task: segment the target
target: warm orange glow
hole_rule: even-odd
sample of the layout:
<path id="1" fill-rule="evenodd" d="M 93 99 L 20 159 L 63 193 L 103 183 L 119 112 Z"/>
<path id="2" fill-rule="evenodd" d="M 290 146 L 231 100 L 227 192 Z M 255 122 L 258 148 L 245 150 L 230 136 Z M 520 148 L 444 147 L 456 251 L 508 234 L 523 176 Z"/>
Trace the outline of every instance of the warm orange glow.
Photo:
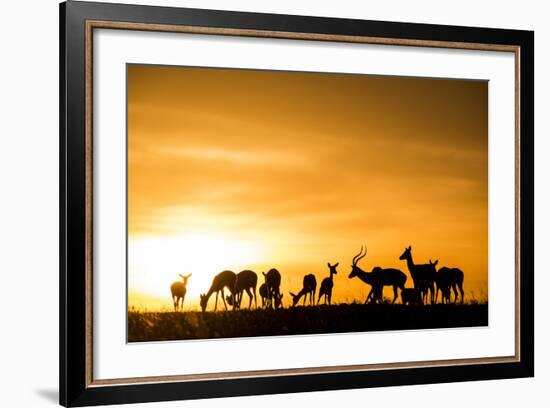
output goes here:
<path id="1" fill-rule="evenodd" d="M 402 269 L 409 277 L 406 286 L 413 287 L 406 263 L 398 259 L 405 246 L 412 245 L 414 259 L 417 264 L 439 259 L 439 266 L 459 267 L 464 271 L 466 296 L 487 297 L 488 204 L 487 153 L 487 82 L 475 81 L 175 67 L 137 66 L 128 66 L 128 266 L 129 306 L 153 308 L 171 308 L 169 285 L 178 278 L 178 273 L 193 274 L 189 281 L 185 307 L 197 309 L 199 293 L 206 292 L 215 273 L 225 270 L 253 269 L 258 274 L 274 266 L 281 271 L 286 304 L 289 290 L 299 291 L 304 274 L 314 273 L 319 283 L 328 273 L 327 262 L 340 263 L 334 282 L 334 302 L 363 301 L 369 288 L 358 280 L 348 278 L 352 258 L 366 242 L 369 254 L 360 264 L 368 272 L 377 265 Z"/>

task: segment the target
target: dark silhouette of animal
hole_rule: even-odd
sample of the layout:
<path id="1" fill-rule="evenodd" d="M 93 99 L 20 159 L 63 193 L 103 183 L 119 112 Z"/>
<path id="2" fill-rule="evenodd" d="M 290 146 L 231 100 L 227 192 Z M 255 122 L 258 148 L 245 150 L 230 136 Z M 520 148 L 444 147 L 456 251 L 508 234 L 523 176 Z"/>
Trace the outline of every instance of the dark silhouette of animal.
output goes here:
<path id="1" fill-rule="evenodd" d="M 174 310 L 183 309 L 183 305 L 186 292 L 186 286 L 189 278 L 192 274 L 185 275 L 178 274 L 182 279 L 182 281 L 177 281 L 172 284 L 170 288 L 174 306 Z"/>
<path id="2" fill-rule="evenodd" d="M 266 287 L 267 291 L 266 306 L 270 307 L 279 308 L 282 304 L 282 298 L 283 296 L 280 291 L 281 277 L 280 272 L 276 269 L 272 267 L 267 273 L 263 272 Z"/>
<path id="3" fill-rule="evenodd" d="M 366 256 L 367 252 L 367 248 L 362 246 L 360 252 L 352 259 L 352 268 L 348 278 L 350 279 L 357 277 L 364 282 L 372 287 L 365 301 L 365 304 L 371 301 L 375 303 L 382 301 L 383 287 L 386 286 L 391 286 L 393 289 L 394 297 L 391 304 L 395 303 L 398 296 L 398 288 L 403 289 L 407 279 L 407 276 L 400 270 L 393 268 L 388 268 L 374 267 L 370 273 L 363 270 L 358 266 L 358 262 Z"/>
<path id="4" fill-rule="evenodd" d="M 334 284 L 333 281 L 333 275 L 338 274 L 336 269 L 339 264 L 338 262 L 332 266 L 330 263 L 326 263 L 329 269 L 329 277 L 323 279 L 320 287 L 318 299 L 318 305 L 322 297 L 323 297 L 325 304 L 331 304 L 332 293 Z"/>
<path id="5" fill-rule="evenodd" d="M 414 286 L 417 289 L 421 291 L 424 303 L 427 303 L 429 293 L 429 301 L 433 304 L 435 300 L 435 281 L 436 269 L 435 267 L 439 261 L 431 262 L 428 264 L 414 264 L 411 251 L 412 251 L 412 247 L 410 246 L 405 249 L 403 253 L 399 258 L 401 260 L 406 260 L 409 271 L 413 280 Z"/>
<path id="6" fill-rule="evenodd" d="M 235 289 L 234 290 L 235 304 L 233 304 L 233 296 L 227 296 L 226 299 L 229 304 L 238 310 L 241 306 L 242 298 L 245 291 L 249 297 L 249 309 L 251 308 L 252 300 L 254 299 L 255 306 L 257 307 L 257 303 L 256 292 L 257 282 L 258 278 L 256 273 L 250 270 L 243 270 L 236 275 Z"/>
<path id="7" fill-rule="evenodd" d="M 210 297 L 213 293 L 216 293 L 216 299 L 214 311 L 218 310 L 217 309 L 218 294 L 221 292 L 221 296 L 226 310 L 227 310 L 227 305 L 225 299 L 224 292 L 224 288 L 228 288 L 233 299 L 232 300 L 234 304 L 234 294 L 236 278 L 236 274 L 234 272 L 226 270 L 226 271 L 221 272 L 215 276 L 208 292 L 200 295 L 200 305 L 203 312 L 206 310 L 207 304 Z"/>
<path id="8" fill-rule="evenodd" d="M 311 274 L 306 274 L 303 279 L 303 287 L 298 294 L 290 293 L 292 297 L 293 306 L 295 306 L 303 295 L 303 303 L 305 307 L 307 297 L 309 294 L 310 304 L 314 305 L 315 299 L 315 295 L 317 284 L 315 275 Z"/>
<path id="9" fill-rule="evenodd" d="M 402 304 L 405 305 L 423 305 L 422 296 L 421 292 L 418 289 L 414 288 L 404 288 L 401 290 L 401 294 Z"/>
<path id="10" fill-rule="evenodd" d="M 267 287 L 265 283 L 264 283 L 260 285 L 259 290 L 258 289 L 262 302 L 262 307 L 266 307 L 268 295 Z"/>
<path id="11" fill-rule="evenodd" d="M 460 291 L 461 297 L 461 303 L 463 303 L 464 297 L 463 283 L 464 277 L 463 271 L 457 268 L 440 267 L 436 274 L 436 283 L 437 289 L 435 298 L 436 302 L 440 290 L 442 294 L 442 303 L 450 303 L 451 289 L 454 291 L 454 303 L 456 303 L 458 295 L 458 291 Z"/>

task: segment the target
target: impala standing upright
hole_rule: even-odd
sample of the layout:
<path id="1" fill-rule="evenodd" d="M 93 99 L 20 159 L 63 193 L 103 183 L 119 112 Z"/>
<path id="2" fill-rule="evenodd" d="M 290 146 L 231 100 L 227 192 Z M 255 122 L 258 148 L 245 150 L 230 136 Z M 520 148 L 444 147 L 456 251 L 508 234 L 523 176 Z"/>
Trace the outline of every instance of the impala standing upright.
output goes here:
<path id="1" fill-rule="evenodd" d="M 408 268 L 414 283 L 414 287 L 422 292 L 424 303 L 427 303 L 428 293 L 430 294 L 429 298 L 431 303 L 433 304 L 435 300 L 435 290 L 436 268 L 437 261 L 433 264 L 430 260 L 430 264 L 414 264 L 412 256 L 412 247 L 405 248 L 403 254 L 398 258 L 401 260 L 406 260 Z"/>
<path id="2" fill-rule="evenodd" d="M 170 288 L 174 306 L 174 310 L 183 309 L 183 305 L 186 292 L 186 286 L 189 278 L 192 274 L 185 275 L 178 274 L 183 281 L 177 281 L 172 284 Z"/>
<path id="3" fill-rule="evenodd" d="M 321 283 L 318 300 L 318 305 L 322 297 L 324 296 L 324 300 L 325 304 L 331 304 L 332 293 L 334 284 L 333 283 L 333 275 L 338 274 L 336 269 L 339 264 L 338 262 L 332 266 L 330 263 L 326 263 L 329 269 L 329 277 L 323 279 Z"/>

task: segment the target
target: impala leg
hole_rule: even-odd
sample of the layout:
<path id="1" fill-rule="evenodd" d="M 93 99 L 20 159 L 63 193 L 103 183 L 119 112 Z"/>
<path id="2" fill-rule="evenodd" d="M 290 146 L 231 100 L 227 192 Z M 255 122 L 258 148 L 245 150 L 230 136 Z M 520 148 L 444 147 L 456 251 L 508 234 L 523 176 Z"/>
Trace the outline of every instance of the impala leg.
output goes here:
<path id="1" fill-rule="evenodd" d="M 249 297 L 249 310 L 251 307 L 253 297 L 251 292 L 249 288 L 246 289 L 247 294 Z"/>
<path id="2" fill-rule="evenodd" d="M 394 296 L 392 303 L 393 304 L 394 304 L 398 296 L 397 290 L 397 286 L 393 286 L 393 290 Z"/>
<path id="3" fill-rule="evenodd" d="M 223 288 L 221 292 L 222 296 L 222 300 L 226 311 L 228 310 L 227 305 L 225 299 L 224 289 Z M 235 299 L 233 296 L 233 303 L 235 306 Z"/>

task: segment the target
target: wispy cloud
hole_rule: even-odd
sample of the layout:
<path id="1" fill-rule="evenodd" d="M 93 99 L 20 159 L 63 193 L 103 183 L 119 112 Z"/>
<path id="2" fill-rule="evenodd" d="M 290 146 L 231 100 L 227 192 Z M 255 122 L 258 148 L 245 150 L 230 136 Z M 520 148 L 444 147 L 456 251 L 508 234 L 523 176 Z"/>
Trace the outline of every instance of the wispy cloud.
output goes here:
<path id="1" fill-rule="evenodd" d="M 290 152 L 267 150 L 249 150 L 225 148 L 208 146 L 188 146 L 184 147 L 166 146 L 152 147 L 152 153 L 170 157 L 175 157 L 189 160 L 208 161 L 214 161 L 233 165 L 252 166 L 281 166 L 304 167 L 312 165 L 312 158 L 307 156 Z"/>

